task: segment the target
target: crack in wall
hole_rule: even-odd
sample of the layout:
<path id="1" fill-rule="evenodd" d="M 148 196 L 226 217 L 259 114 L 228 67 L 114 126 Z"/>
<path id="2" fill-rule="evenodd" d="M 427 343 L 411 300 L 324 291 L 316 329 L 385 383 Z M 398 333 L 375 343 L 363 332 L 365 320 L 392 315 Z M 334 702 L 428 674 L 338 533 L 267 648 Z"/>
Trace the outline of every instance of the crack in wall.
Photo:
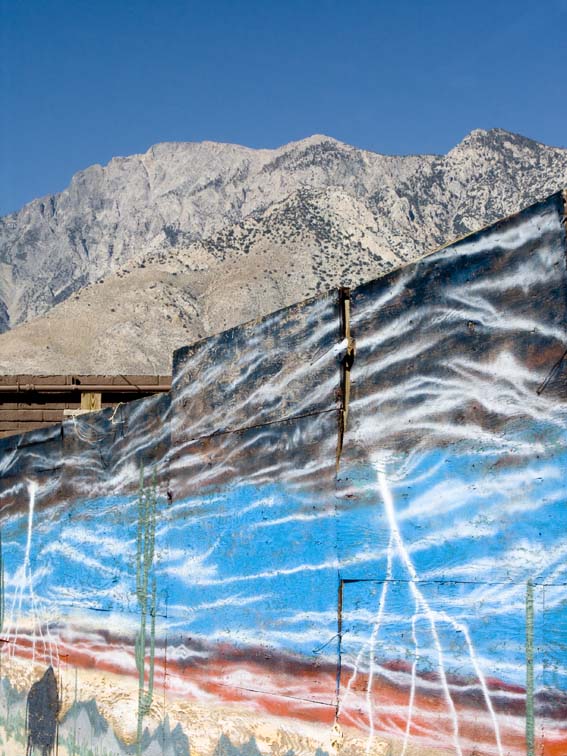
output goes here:
<path id="1" fill-rule="evenodd" d="M 346 351 L 341 363 L 340 399 L 341 403 L 338 422 L 339 423 L 336 457 L 337 473 L 339 466 L 342 451 L 348 418 L 351 386 L 351 371 L 355 355 L 355 341 L 352 336 L 350 327 L 351 307 L 351 296 L 349 287 L 342 287 L 338 290 L 339 302 L 339 308 L 341 323 L 341 340 L 346 342 Z"/>

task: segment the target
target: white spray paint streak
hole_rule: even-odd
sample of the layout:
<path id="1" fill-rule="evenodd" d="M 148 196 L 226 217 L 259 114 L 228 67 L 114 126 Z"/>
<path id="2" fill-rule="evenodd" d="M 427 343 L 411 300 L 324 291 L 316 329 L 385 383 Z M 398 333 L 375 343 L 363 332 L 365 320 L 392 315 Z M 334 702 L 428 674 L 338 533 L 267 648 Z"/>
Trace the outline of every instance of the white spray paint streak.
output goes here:
<path id="1" fill-rule="evenodd" d="M 401 756 L 405 756 L 408 747 L 414 707 L 419 648 L 416 631 L 416 621 L 420 614 L 427 619 L 438 659 L 438 672 L 447 705 L 453 725 L 453 737 L 455 752 L 460 756 L 463 752 L 460 744 L 458 718 L 454 702 L 451 695 L 445 670 L 444 655 L 437 627 L 438 620 L 445 622 L 458 632 L 463 633 L 472 664 L 479 681 L 487 707 L 491 717 L 499 756 L 503 756 L 501 740 L 498 724 L 484 675 L 480 667 L 467 627 L 455 621 L 448 614 L 434 611 L 417 585 L 419 578 L 402 538 L 396 518 L 393 499 L 383 467 L 383 463 L 379 461 L 375 464 L 377 471 L 379 488 L 390 533 L 388 548 L 387 579 L 383 586 L 376 621 L 373 628 L 369 644 L 364 645 L 359 652 L 354 665 L 354 670 L 341 703 L 343 708 L 358 672 L 359 665 L 369 645 L 370 651 L 370 668 L 366 693 L 366 700 L 369 717 L 369 734 L 366 749 L 368 755 L 371 751 L 375 730 L 371 698 L 372 684 L 374 676 L 374 650 L 384 613 L 387 593 L 387 583 L 391 578 L 392 565 L 395 551 L 410 578 L 408 585 L 415 602 L 415 608 L 412 620 L 412 637 L 415 653 L 412 669 L 411 685 L 407 719 Z"/>
<path id="2" fill-rule="evenodd" d="M 485 678 L 478 661 L 467 626 L 453 620 L 450 616 L 443 612 L 441 615 L 444 620 L 450 624 L 457 630 L 463 633 L 467 646 L 470 658 L 477 676 L 479 680 L 485 701 L 493 723 L 496 742 L 499 756 L 503 756 L 503 752 L 499 727 Z"/>
<path id="3" fill-rule="evenodd" d="M 353 666 L 353 671 L 346 688 L 345 693 L 339 707 L 339 711 L 344 707 L 347 699 L 351 693 L 351 689 L 358 675 L 360 663 L 367 652 L 369 646 L 368 642 L 361 645 Z M 377 611 L 377 616 L 373 628 L 372 635 L 374 646 L 378 638 L 378 635 L 383 616 L 388 587 L 388 582 L 386 579 L 383 583 Z M 387 567 L 386 572 L 391 575 L 392 563 L 392 535 L 391 533 L 387 551 Z M 369 710 L 369 717 L 371 714 L 371 710 Z"/>
<path id="4" fill-rule="evenodd" d="M 30 563 L 31 545 L 33 526 L 33 519 L 35 504 L 35 496 L 38 485 L 33 481 L 28 482 L 28 515 L 26 543 L 22 565 L 17 572 L 17 579 L 18 581 L 12 604 L 10 615 L 9 632 L 14 628 L 14 635 L 12 645 L 12 651 L 15 652 L 19 631 L 19 619 L 21 615 L 24 590 L 26 586 L 28 572 Z M 35 643 L 32 652 L 35 661 Z"/>
<path id="5" fill-rule="evenodd" d="M 449 688 L 445 670 L 443 650 L 441 644 L 436 624 L 434 613 L 417 585 L 418 576 L 402 538 L 396 519 L 393 498 L 382 465 L 377 463 L 378 481 L 388 525 L 398 554 L 404 566 L 410 577 L 409 587 L 416 603 L 420 606 L 428 620 L 438 659 L 438 671 L 445 698 L 450 712 L 453 724 L 453 736 L 455 751 L 459 756 L 463 756 L 459 740 L 459 729 L 457 713 Z"/>
<path id="6" fill-rule="evenodd" d="M 366 692 L 366 705 L 369 719 L 370 727 L 366 750 L 367 755 L 369 754 L 374 736 L 374 711 L 372 699 L 372 688 L 374 676 L 374 656 L 376 644 L 383 618 L 389 583 L 392 577 L 393 545 L 393 535 L 391 532 L 387 552 L 387 562 L 386 579 L 383 585 L 378 610 L 377 618 L 371 634 L 369 648 L 369 655 L 370 669 L 367 681 Z"/>
<path id="7" fill-rule="evenodd" d="M 51 665 L 53 665 L 53 640 L 48 629 L 48 642 L 44 637 L 41 620 L 38 610 L 38 606 L 33 586 L 33 577 L 31 567 L 31 552 L 33 529 L 33 522 L 37 489 L 37 482 L 29 481 L 27 486 L 28 492 L 28 516 L 26 542 L 23 561 L 16 574 L 18 580 L 11 607 L 9 623 L 7 630 L 7 636 L 13 635 L 11 643 L 11 655 L 14 655 L 18 640 L 23 598 L 26 588 L 29 594 L 31 614 L 35 625 L 37 624 L 39 634 L 44 650 L 48 651 Z M 36 641 L 34 632 L 32 644 L 32 659 L 35 663 L 36 655 Z"/>
<path id="8" fill-rule="evenodd" d="M 410 734 L 413 715 L 413 710 L 415 698 L 416 681 L 417 665 L 419 657 L 419 648 L 416 631 L 416 622 L 418 615 L 418 605 L 415 601 L 415 607 L 414 614 L 412 618 L 412 639 L 414 646 L 414 660 L 412 664 L 411 681 L 410 696 L 408 704 L 408 712 L 402 750 L 400 756 L 405 756 L 409 742 L 409 738 Z"/>

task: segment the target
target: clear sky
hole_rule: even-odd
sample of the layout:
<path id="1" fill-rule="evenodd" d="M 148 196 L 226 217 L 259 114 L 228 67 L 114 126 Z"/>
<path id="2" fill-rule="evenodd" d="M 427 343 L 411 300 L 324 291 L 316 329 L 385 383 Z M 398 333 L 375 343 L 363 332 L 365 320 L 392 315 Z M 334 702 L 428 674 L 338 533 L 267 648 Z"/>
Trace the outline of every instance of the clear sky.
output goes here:
<path id="1" fill-rule="evenodd" d="M 386 153 L 446 152 L 472 129 L 499 126 L 553 145 L 567 146 L 567 0 L 397 0 L 55 0 L 0 0 L 1 109 L 0 114 L 0 214 L 11 211 L 37 196 L 62 190 L 76 171 L 95 163 L 106 163 L 113 156 L 142 152 L 157 141 L 213 140 L 234 142 L 256 147 L 272 147 L 316 133 L 324 133 L 360 147 Z"/>

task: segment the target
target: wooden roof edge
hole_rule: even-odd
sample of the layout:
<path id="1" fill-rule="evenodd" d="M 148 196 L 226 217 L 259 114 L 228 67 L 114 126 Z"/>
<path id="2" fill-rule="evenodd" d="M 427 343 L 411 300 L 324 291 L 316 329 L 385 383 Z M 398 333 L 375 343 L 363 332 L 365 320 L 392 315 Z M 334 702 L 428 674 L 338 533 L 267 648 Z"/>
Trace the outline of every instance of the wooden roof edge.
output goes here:
<path id="1" fill-rule="evenodd" d="M 116 392 L 141 393 L 168 391 L 171 387 L 172 380 L 171 375 L 140 374 L 132 375 L 125 374 L 105 375 L 68 374 L 48 375 L 15 374 L 10 375 L 0 375 L 0 393 L 17 393 L 26 391 L 45 392 L 102 392 L 109 391 Z"/>

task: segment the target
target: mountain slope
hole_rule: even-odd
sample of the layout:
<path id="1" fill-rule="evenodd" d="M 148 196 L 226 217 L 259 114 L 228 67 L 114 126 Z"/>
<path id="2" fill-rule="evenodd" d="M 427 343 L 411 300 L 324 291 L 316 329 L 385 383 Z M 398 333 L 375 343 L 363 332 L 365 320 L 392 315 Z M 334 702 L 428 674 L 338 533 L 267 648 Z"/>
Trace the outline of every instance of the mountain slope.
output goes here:
<path id="1" fill-rule="evenodd" d="M 22 324 L 0 336 L 0 369 L 4 372 L 167 372 L 173 348 L 337 285 L 356 285 L 529 204 L 567 184 L 567 150 L 548 147 L 501 130 L 474 131 L 445 156 L 386 157 L 354 148 L 319 135 L 275 150 L 257 150 L 215 143 L 158 145 L 143 155 L 115 159 L 106 167 L 95 166 L 75 176 L 66 192 L 36 201 L 0 221 L 0 329 Z"/>
<path id="2" fill-rule="evenodd" d="M 294 302 L 323 289 L 382 274 L 403 262 L 368 233 L 364 236 L 355 221 L 360 215 L 361 205 L 337 189 L 311 193 L 304 190 L 271 207 L 259 219 L 250 219 L 186 248 L 151 253 L 128 264 L 98 283 L 90 284 L 40 317 L 0 335 L 0 371 L 10 372 L 17 363 L 19 372 L 108 372 L 136 373 L 143 364 L 148 372 L 162 374 L 168 372 L 173 349 Z"/>

